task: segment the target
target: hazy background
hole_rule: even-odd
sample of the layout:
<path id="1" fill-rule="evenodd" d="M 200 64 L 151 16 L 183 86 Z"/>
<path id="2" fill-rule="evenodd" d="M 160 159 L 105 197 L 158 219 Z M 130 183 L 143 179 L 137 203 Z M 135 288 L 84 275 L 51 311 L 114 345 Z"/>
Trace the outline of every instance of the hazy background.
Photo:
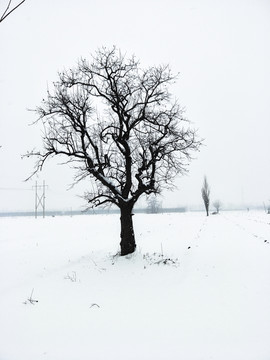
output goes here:
<path id="1" fill-rule="evenodd" d="M 82 195 L 85 187 L 81 186 L 69 191 L 65 190 L 72 182 L 73 172 L 65 166 L 58 166 L 56 161 L 48 162 L 40 176 L 26 183 L 22 182 L 32 172 L 34 159 L 21 159 L 21 155 L 40 144 L 40 126 L 29 126 L 35 119 L 35 114 L 26 110 L 38 106 L 46 93 L 47 85 L 57 79 L 57 71 L 74 66 L 79 57 L 87 57 L 99 47 L 116 45 L 129 55 L 135 54 L 143 66 L 169 63 L 175 73 L 180 72 L 179 80 L 172 90 L 174 95 L 186 109 L 186 114 L 205 141 L 200 153 L 196 154 L 197 159 L 191 162 L 189 176 L 176 179 L 177 190 L 173 193 L 164 193 L 163 206 L 197 206 L 202 204 L 200 192 L 204 175 L 207 175 L 211 190 L 211 200 L 220 199 L 225 206 L 234 205 L 247 206 L 269 204 L 270 194 L 270 0 L 264 0 L 140 0 L 134 1 L 114 0 L 93 1 L 85 0 L 26 0 L 26 2 L 0 24 L 0 143 L 2 147 L 0 151 L 0 211 L 21 210 L 32 210 L 34 206 L 34 193 L 32 187 L 37 179 L 40 185 L 44 179 L 49 187 L 47 191 L 47 208 L 54 209 L 84 208 L 85 202 L 76 195 Z M 0 0 L 0 14 L 4 9 L 9 0 Z"/>

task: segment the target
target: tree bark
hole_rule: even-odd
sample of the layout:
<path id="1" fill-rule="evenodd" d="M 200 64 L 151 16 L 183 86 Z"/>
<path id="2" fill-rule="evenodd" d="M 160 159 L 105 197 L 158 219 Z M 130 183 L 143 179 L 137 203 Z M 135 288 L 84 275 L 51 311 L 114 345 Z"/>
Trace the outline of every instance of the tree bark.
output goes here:
<path id="1" fill-rule="evenodd" d="M 120 216 L 121 228 L 121 240 L 120 244 L 121 250 L 121 256 L 127 255 L 132 253 L 135 251 L 136 247 L 135 238 L 134 234 L 132 216 L 133 216 L 132 211 L 133 207 L 128 204 L 127 204 L 120 207 L 121 217 Z"/>

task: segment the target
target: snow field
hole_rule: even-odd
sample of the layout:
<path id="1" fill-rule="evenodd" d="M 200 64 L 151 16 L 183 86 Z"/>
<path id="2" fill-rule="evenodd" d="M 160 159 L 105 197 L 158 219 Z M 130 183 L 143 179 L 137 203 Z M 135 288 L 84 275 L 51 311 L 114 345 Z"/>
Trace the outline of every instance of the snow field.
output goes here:
<path id="1" fill-rule="evenodd" d="M 0 360 L 63 360 L 109 359 L 116 360 L 150 359 L 221 360 L 270 360 L 269 336 L 270 332 L 270 260 L 270 216 L 262 213 L 225 212 L 219 216 L 205 217 L 204 213 L 191 213 L 148 215 L 138 214 L 134 216 L 135 233 L 138 247 L 135 254 L 125 257 L 115 256 L 118 250 L 120 226 L 118 215 L 101 215 L 47 218 L 0 218 Z M 32 305 L 29 299 L 39 300 Z M 160 260 L 168 260 L 167 266 Z"/>

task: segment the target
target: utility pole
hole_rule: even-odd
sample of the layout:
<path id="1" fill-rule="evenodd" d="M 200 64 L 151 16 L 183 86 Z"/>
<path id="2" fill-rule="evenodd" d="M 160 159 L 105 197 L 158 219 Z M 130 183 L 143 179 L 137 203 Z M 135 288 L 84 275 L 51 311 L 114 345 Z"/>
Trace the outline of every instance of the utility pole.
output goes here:
<path id="1" fill-rule="evenodd" d="M 43 185 L 38 185 L 36 180 L 35 189 L 35 218 L 37 218 L 38 208 L 40 207 L 42 208 L 43 218 L 45 218 L 45 198 L 46 200 L 45 192 L 47 185 L 45 185 L 45 181 L 43 181 Z"/>

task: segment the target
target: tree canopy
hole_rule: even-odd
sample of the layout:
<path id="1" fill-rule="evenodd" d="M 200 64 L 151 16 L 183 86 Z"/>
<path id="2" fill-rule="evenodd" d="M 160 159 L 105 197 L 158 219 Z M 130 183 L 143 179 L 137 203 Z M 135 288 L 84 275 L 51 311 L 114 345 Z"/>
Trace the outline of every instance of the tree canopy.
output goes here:
<path id="1" fill-rule="evenodd" d="M 209 212 L 210 198 L 210 188 L 207 179 L 206 175 L 204 178 L 203 185 L 201 190 L 202 196 L 206 211 L 207 216 L 209 216 Z"/>

